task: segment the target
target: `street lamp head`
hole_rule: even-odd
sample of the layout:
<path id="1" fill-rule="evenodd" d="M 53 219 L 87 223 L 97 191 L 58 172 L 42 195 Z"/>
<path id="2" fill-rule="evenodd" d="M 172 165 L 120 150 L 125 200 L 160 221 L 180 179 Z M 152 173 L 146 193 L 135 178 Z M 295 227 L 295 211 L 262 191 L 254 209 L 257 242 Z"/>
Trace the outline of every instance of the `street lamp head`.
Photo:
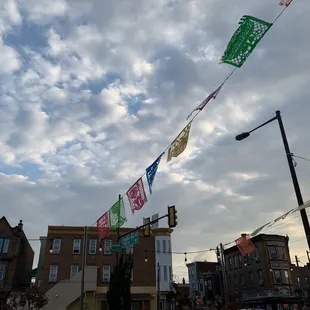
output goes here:
<path id="1" fill-rule="evenodd" d="M 250 136 L 250 132 L 244 132 L 240 134 L 235 137 L 236 140 L 239 141 L 240 141 Z"/>

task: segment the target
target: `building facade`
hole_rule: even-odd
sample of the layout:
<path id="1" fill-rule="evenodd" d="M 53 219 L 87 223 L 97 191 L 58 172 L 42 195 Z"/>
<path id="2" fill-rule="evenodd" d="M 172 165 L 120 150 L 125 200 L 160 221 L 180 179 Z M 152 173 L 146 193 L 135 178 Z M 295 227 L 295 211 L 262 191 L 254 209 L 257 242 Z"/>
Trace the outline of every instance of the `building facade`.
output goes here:
<path id="1" fill-rule="evenodd" d="M 79 303 L 81 279 L 82 256 L 84 227 L 49 226 L 47 236 L 41 238 L 41 246 L 36 283 L 48 293 L 50 300 L 46 310 L 58 308 L 77 309 Z M 132 293 L 132 309 L 156 309 L 157 301 L 156 302 L 157 262 L 161 267 L 162 282 L 160 282 L 161 290 L 169 288 L 165 285 L 165 281 L 169 276 L 169 265 L 163 254 L 169 255 L 168 241 L 173 230 L 166 228 L 152 229 L 152 236 L 144 237 L 143 230 L 140 230 L 138 243 L 128 250 L 133 254 Z M 86 258 L 85 287 L 86 301 L 87 305 L 95 305 L 97 309 L 107 309 L 106 295 L 111 273 L 116 262 L 117 253 L 113 251 L 112 245 L 117 242 L 117 232 L 113 231 L 99 243 L 96 228 L 91 227 L 87 229 Z M 120 228 L 120 235 L 128 232 L 132 228 Z M 158 254 L 156 248 L 157 240 L 161 241 L 161 250 Z M 164 253 L 163 240 L 166 240 L 167 253 Z"/>
<path id="2" fill-rule="evenodd" d="M 155 236 L 156 248 L 156 252 L 155 259 L 157 268 L 156 277 L 156 288 L 158 291 L 158 285 L 159 283 L 160 297 L 160 310 L 167 309 L 171 309 L 172 305 L 171 301 L 168 297 L 169 292 L 173 291 L 172 283 L 173 279 L 172 260 L 172 253 L 171 248 L 172 250 L 171 239 L 171 235 L 168 230 L 165 234 Z"/>
<path id="3" fill-rule="evenodd" d="M 219 264 L 215 262 L 197 261 L 192 263 L 187 264 L 188 271 L 189 287 L 189 292 L 190 296 L 197 295 L 202 297 L 204 302 L 206 303 L 210 302 L 213 303 L 216 295 L 221 295 L 220 268 Z"/>
<path id="4" fill-rule="evenodd" d="M 261 307 L 268 309 L 275 309 L 279 307 L 285 308 L 286 306 L 297 307 L 300 302 L 300 298 L 295 294 L 293 285 L 289 247 L 288 246 L 289 238 L 284 236 L 262 234 L 251 238 L 256 248 L 255 252 L 248 256 L 242 256 L 237 246 L 229 248 L 224 251 L 228 288 L 229 303 L 239 303 Z"/>
<path id="5" fill-rule="evenodd" d="M 0 220 L 0 310 L 11 292 L 16 292 L 25 290 L 31 284 L 31 274 L 34 256 L 34 252 L 31 247 L 23 230 L 22 220 L 16 227 L 12 227 L 8 222 L 4 216 Z"/>

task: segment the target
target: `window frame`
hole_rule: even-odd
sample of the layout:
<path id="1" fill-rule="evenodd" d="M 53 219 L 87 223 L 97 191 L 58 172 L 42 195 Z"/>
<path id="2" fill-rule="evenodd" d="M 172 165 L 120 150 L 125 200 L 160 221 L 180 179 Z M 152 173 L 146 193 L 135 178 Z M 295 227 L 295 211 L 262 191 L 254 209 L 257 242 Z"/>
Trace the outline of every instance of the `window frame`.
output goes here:
<path id="1" fill-rule="evenodd" d="M 163 254 L 166 254 L 167 252 L 167 245 L 166 240 L 162 240 L 163 248 Z"/>
<path id="2" fill-rule="evenodd" d="M 112 255 L 112 239 L 104 239 L 103 254 L 106 255 Z M 108 242 L 111 245 L 107 245 Z"/>
<path id="3" fill-rule="evenodd" d="M 283 280 L 282 278 L 283 283 L 287 284 L 291 284 L 290 283 L 289 273 L 288 270 L 283 270 Z"/>
<path id="4" fill-rule="evenodd" d="M 111 266 L 109 265 L 103 265 L 102 268 L 102 283 L 108 283 L 110 282 L 111 272 Z M 105 270 L 105 267 L 108 267 L 108 272 L 107 274 L 107 270 Z M 109 276 L 107 277 L 104 276 L 106 275 L 109 274 Z"/>
<path id="5" fill-rule="evenodd" d="M 282 284 L 283 282 L 281 270 L 277 269 L 274 269 L 273 272 L 274 284 Z M 277 282 L 276 272 L 277 273 L 278 273 L 280 277 L 280 282 Z"/>
<path id="6" fill-rule="evenodd" d="M 6 264 L 2 263 L 0 265 L 0 272 L 1 278 L 0 276 L 0 281 L 4 281 L 5 280 L 6 268 Z"/>
<path id="7" fill-rule="evenodd" d="M 235 255 L 234 258 L 234 268 L 237 269 L 238 267 L 238 255 Z"/>
<path id="8" fill-rule="evenodd" d="M 260 255 L 259 248 L 256 248 L 255 253 L 255 259 L 256 263 L 260 263 Z"/>
<path id="9" fill-rule="evenodd" d="M 263 273 L 262 269 L 258 269 L 258 272 L 257 270 L 259 284 L 262 285 L 264 281 L 263 278 Z"/>
<path id="10" fill-rule="evenodd" d="M 278 253 L 277 246 L 268 246 L 268 248 L 269 256 L 270 260 L 278 260 Z M 273 256 L 271 249 L 275 249 L 275 255 L 273 258 L 272 254 Z"/>
<path id="11" fill-rule="evenodd" d="M 57 282 L 58 269 L 58 265 L 50 265 L 49 274 L 48 281 L 49 283 L 53 283 Z M 51 279 L 52 271 L 52 267 L 55 267 L 55 273 L 54 271 L 55 275 L 55 279 Z"/>
<path id="12" fill-rule="evenodd" d="M 81 239 L 75 238 L 77 239 L 73 239 L 72 253 L 76 255 L 80 254 L 81 250 Z M 75 252 L 76 248 L 75 250 L 75 244 L 76 246 L 75 242 L 77 242 L 77 240 L 79 245 L 78 250 L 78 252 Z"/>
<path id="13" fill-rule="evenodd" d="M 91 255 L 95 255 L 97 252 L 97 239 L 89 239 L 89 244 L 88 253 Z M 94 244 L 91 243 L 94 242 Z M 94 251 L 91 251 L 92 250 Z"/>
<path id="14" fill-rule="evenodd" d="M 163 281 L 168 281 L 168 273 L 167 266 L 164 265 L 163 268 Z"/>
<path id="15" fill-rule="evenodd" d="M 161 253 L 160 248 L 161 250 L 160 244 L 160 240 L 156 240 L 156 250 L 158 254 Z"/>
<path id="16" fill-rule="evenodd" d="M 71 265 L 70 268 L 70 279 L 79 273 L 79 265 L 74 264 L 76 265 Z M 72 274 L 75 272 L 72 272 L 72 270 L 73 268 L 71 267 L 76 267 L 77 269 L 75 274 Z"/>
<path id="17" fill-rule="evenodd" d="M 249 272 L 249 281 L 250 279 L 249 283 L 250 281 L 250 286 L 254 286 L 255 282 L 254 284 L 255 280 L 254 282 L 254 274 L 251 270 L 251 272 Z"/>
<path id="18" fill-rule="evenodd" d="M 0 246 L 0 253 L 4 254 L 8 254 L 9 250 L 10 242 L 10 238 L 0 238 L 1 241 Z M 7 248 L 6 249 L 6 250 L 3 249 Z"/>
<path id="19" fill-rule="evenodd" d="M 57 238 L 53 239 L 52 247 L 52 251 L 51 254 L 59 254 L 61 249 L 61 238 Z M 59 242 L 58 246 L 57 245 L 56 247 L 55 245 L 55 241 Z M 58 249 L 57 251 L 57 247 L 58 247 Z"/>
<path id="20" fill-rule="evenodd" d="M 233 266 L 232 257 L 229 257 L 228 260 L 229 265 L 229 269 L 232 270 L 233 268 Z"/>
<path id="21" fill-rule="evenodd" d="M 279 246 L 278 249 L 278 259 L 281 260 L 286 260 L 286 257 L 285 248 L 281 246 Z M 281 257 L 282 255 L 283 253 L 283 257 Z"/>

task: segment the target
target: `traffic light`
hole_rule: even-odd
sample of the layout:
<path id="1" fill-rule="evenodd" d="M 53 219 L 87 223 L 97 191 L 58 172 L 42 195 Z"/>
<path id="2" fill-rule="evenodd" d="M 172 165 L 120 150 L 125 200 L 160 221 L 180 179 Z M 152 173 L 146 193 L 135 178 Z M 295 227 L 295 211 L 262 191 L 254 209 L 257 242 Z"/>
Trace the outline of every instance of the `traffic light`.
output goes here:
<path id="1" fill-rule="evenodd" d="M 144 231 L 144 236 L 148 237 L 150 234 L 151 229 L 150 227 L 150 223 L 149 225 L 150 221 L 150 217 L 146 218 L 144 220 L 144 226 L 145 224 Z"/>
<path id="2" fill-rule="evenodd" d="M 177 220 L 177 209 L 176 211 L 175 206 L 168 206 L 168 225 L 170 228 L 175 227 L 176 227 L 178 223 Z"/>

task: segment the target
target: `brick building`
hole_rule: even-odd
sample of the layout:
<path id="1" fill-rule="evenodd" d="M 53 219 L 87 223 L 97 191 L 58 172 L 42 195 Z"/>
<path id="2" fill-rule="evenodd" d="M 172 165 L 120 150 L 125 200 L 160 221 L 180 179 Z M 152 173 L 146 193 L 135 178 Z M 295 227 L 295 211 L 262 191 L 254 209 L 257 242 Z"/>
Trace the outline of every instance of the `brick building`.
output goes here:
<path id="1" fill-rule="evenodd" d="M 47 237 L 41 237 L 41 248 L 38 266 L 37 283 L 41 288 L 48 291 L 50 301 L 46 309 L 54 309 L 59 306 L 69 309 L 77 309 L 79 302 L 81 278 L 83 239 L 83 227 L 49 226 Z M 133 309 L 143 308 L 147 310 L 156 308 L 156 280 L 158 255 L 171 256 L 171 244 L 170 237 L 172 230 L 167 228 L 158 228 L 153 230 L 152 236 L 144 237 L 143 230 L 139 230 L 139 242 L 130 249 L 133 255 L 132 294 L 132 303 Z M 106 296 L 111 272 L 116 262 L 116 253 L 112 251 L 111 244 L 117 241 L 116 231 L 111 231 L 109 236 L 98 243 L 98 237 L 96 228 L 90 227 L 87 232 L 85 286 L 86 304 L 96 305 L 97 309 L 106 309 Z M 172 278 L 172 261 L 171 264 L 161 265 L 161 282 L 170 282 Z M 120 228 L 121 235 L 132 228 Z M 161 308 L 165 310 L 166 306 L 162 296 Z M 170 238 L 163 243 L 158 243 L 164 238 Z M 166 286 L 160 285 L 162 290 Z M 161 246 L 161 250 L 155 248 Z M 165 295 L 168 291 L 160 294 Z"/>
<path id="2" fill-rule="evenodd" d="M 12 292 L 22 291 L 30 285 L 31 279 L 31 274 L 34 256 L 34 252 L 31 247 L 23 230 L 22 220 L 16 227 L 12 227 L 8 222 L 4 216 L 0 220 L 0 309 L 1 309 L 11 291 Z"/>
<path id="3" fill-rule="evenodd" d="M 276 309 L 279 305 L 284 308 L 289 305 L 296 308 L 301 299 L 295 293 L 292 277 L 290 254 L 288 244 L 289 238 L 284 236 L 260 234 L 251 239 L 256 248 L 255 252 L 246 257 L 241 256 L 239 249 L 235 246 L 224 250 L 228 285 L 229 302 L 234 303 L 238 303 L 271 309 Z"/>
<path id="4" fill-rule="evenodd" d="M 220 277 L 220 273 L 219 264 L 215 262 L 198 261 L 187 264 L 188 271 L 189 285 L 189 294 L 192 296 L 194 293 L 198 295 L 203 297 L 203 299 L 206 303 L 209 302 L 213 303 L 216 295 L 221 295 Z"/>

